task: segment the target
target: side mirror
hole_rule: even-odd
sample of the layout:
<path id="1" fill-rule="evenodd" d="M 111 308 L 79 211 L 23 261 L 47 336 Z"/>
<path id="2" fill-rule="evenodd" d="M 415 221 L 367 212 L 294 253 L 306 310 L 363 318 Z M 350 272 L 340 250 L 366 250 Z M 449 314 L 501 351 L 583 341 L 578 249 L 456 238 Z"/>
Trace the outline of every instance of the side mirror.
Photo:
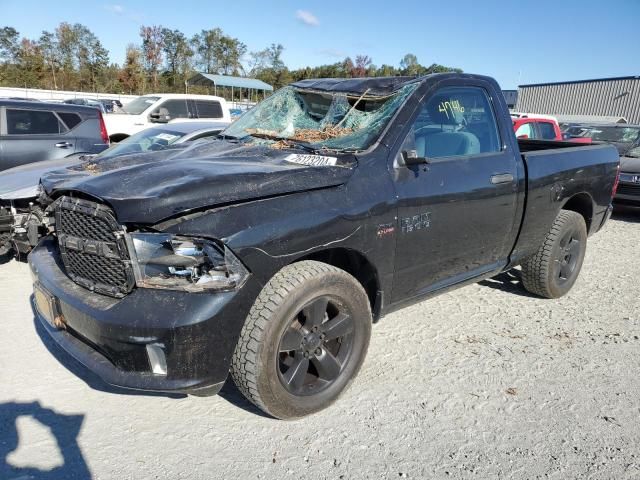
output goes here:
<path id="1" fill-rule="evenodd" d="M 157 123 L 168 123 L 171 119 L 168 109 L 162 107 L 149 114 L 149 118 L 150 122 Z"/>
<path id="2" fill-rule="evenodd" d="M 407 150 L 402 152 L 403 160 L 406 166 L 420 165 L 429 163 L 426 157 L 419 157 L 416 150 Z"/>

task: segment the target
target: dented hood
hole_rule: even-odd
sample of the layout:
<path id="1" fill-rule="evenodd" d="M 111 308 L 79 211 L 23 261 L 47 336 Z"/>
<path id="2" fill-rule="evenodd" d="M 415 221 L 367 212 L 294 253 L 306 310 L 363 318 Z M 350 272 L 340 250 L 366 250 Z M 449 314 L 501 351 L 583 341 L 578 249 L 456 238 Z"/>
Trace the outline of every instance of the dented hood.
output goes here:
<path id="1" fill-rule="evenodd" d="M 278 150 L 259 145 L 245 146 L 227 141 L 216 141 L 194 146 L 178 152 L 164 151 L 118 157 L 100 161 L 86 163 L 46 174 L 41 181 L 46 192 L 54 197 L 76 191 L 101 199 L 113 207 L 119 222 L 153 224 L 170 217 L 194 210 L 226 204 L 340 185 L 350 177 L 355 161 L 353 155 L 339 158 L 308 154 L 301 150 Z"/>

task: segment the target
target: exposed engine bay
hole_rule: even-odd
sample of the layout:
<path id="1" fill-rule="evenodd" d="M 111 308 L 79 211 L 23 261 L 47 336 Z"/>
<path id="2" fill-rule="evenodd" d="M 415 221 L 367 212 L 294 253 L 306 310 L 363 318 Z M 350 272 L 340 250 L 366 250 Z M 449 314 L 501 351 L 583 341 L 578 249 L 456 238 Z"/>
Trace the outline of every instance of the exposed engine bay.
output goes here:
<path id="1" fill-rule="evenodd" d="M 32 199 L 27 200 L 18 200 L 4 201 L 0 206 L 0 256 L 13 255 L 19 258 L 28 254 L 32 248 L 36 246 L 39 240 L 47 231 L 45 218 L 45 214 L 41 206 Z"/>

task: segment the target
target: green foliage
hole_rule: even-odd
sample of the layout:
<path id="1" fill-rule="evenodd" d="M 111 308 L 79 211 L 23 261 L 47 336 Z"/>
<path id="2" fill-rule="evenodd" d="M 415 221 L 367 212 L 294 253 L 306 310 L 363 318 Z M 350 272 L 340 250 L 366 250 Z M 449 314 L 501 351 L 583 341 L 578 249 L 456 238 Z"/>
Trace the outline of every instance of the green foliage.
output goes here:
<path id="1" fill-rule="evenodd" d="M 144 74 L 142 62 L 142 54 L 139 48 L 130 43 L 127 47 L 125 61 L 118 75 L 118 81 L 121 87 L 120 91 L 122 91 L 127 94 L 141 93 L 144 89 Z"/>
<path id="2" fill-rule="evenodd" d="M 189 39 L 182 31 L 157 25 L 140 27 L 140 45 L 128 44 L 123 65 L 110 64 L 109 54 L 95 34 L 84 25 L 62 22 L 52 31 L 43 31 L 37 40 L 21 38 L 19 32 L 10 26 L 0 27 L 0 85 L 53 89 L 134 94 L 153 92 L 184 92 L 186 82 L 196 71 L 257 78 L 278 89 L 294 81 L 311 78 L 346 78 L 370 76 L 425 75 L 432 73 L 461 70 L 437 64 L 421 65 L 414 54 L 408 53 L 400 61 L 398 67 L 384 64 L 377 67 L 368 55 L 363 54 L 335 63 L 289 70 L 282 59 L 285 46 L 274 43 L 262 50 L 248 53 L 246 45 L 238 39 L 225 34 L 220 28 L 204 29 Z M 188 89 L 194 93 L 210 93 L 206 87 L 195 86 Z M 220 88 L 218 94 L 229 96 L 231 92 Z"/>
<path id="3" fill-rule="evenodd" d="M 0 60 L 7 62 L 11 62 L 16 60 L 19 49 L 19 33 L 12 27 L 4 26 L 0 31 Z"/>
<path id="4" fill-rule="evenodd" d="M 152 79 L 153 89 L 157 91 L 158 85 L 158 76 L 160 67 L 162 63 L 162 56 L 164 45 L 163 28 L 160 26 L 141 26 L 140 31 L 140 36 L 142 39 L 142 51 L 144 64 L 148 73 Z"/>
<path id="5" fill-rule="evenodd" d="M 162 34 L 164 42 L 163 49 L 165 57 L 165 70 L 162 75 L 168 86 L 172 88 L 181 87 L 187 79 L 187 75 L 191 70 L 191 63 L 194 53 L 190 43 L 186 36 L 178 30 L 171 30 L 164 27 Z"/>

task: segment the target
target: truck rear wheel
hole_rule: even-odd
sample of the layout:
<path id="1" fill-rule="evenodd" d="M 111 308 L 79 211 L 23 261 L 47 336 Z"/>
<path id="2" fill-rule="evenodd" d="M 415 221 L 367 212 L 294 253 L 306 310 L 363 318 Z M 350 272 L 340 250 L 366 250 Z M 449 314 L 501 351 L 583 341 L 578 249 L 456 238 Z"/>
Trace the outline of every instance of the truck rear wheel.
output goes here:
<path id="1" fill-rule="evenodd" d="M 324 263 L 313 261 L 303 261 L 285 267 L 274 276 L 263 289 L 253 306 L 244 325 L 232 359 L 231 374 L 240 391 L 252 402 L 267 413 L 279 419 L 293 419 L 316 412 L 329 406 L 347 387 L 357 374 L 366 355 L 371 331 L 372 317 L 368 297 L 359 282 L 345 271 Z"/>
<path id="2" fill-rule="evenodd" d="M 558 298 L 569 292 L 579 275 L 586 251 L 587 233 L 585 222 L 583 216 L 573 211 L 561 210 L 554 223 L 537 253 L 530 257 L 522 265 L 522 279 L 524 287 L 530 292 L 546 298 Z"/>

